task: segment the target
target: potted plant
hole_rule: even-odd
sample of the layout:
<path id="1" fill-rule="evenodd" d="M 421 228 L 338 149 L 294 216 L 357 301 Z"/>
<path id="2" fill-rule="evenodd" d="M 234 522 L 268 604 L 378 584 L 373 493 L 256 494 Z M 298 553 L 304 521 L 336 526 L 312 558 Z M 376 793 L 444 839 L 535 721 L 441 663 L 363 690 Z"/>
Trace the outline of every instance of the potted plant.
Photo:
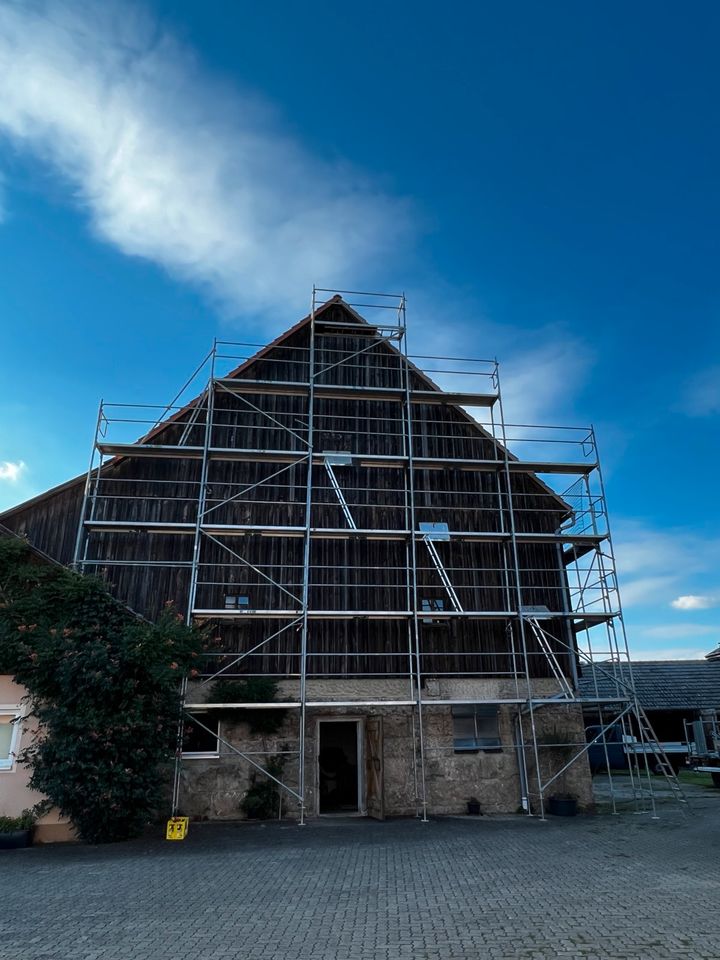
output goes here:
<path id="1" fill-rule="evenodd" d="M 474 797 L 470 797 L 467 802 L 467 814 L 476 816 L 480 815 L 480 803 L 478 799 Z"/>
<path id="2" fill-rule="evenodd" d="M 577 798 L 574 794 L 568 793 L 557 793 L 549 797 L 547 807 L 549 813 L 556 816 L 575 816 L 577 813 Z"/>
<path id="3" fill-rule="evenodd" d="M 31 844 L 32 833 L 36 818 L 32 810 L 26 809 L 18 817 L 0 816 L 0 849 L 6 849 L 26 847 Z"/>

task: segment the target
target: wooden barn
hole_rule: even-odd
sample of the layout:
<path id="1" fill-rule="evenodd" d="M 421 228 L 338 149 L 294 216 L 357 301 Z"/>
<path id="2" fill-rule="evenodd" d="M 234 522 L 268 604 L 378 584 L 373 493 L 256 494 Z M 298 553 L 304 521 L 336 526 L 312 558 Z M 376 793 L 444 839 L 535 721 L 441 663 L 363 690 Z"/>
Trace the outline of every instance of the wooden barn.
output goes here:
<path id="1" fill-rule="evenodd" d="M 271 799 L 279 816 L 462 814 L 470 801 L 486 812 L 542 812 L 548 795 L 570 791 L 584 806 L 592 803 L 578 676 L 589 645 L 577 640 L 599 626 L 605 639 L 594 647 L 605 657 L 625 656 L 614 623 L 618 610 L 602 493 L 593 485 L 598 466 L 592 433 L 583 433 L 574 459 L 547 457 L 548 444 L 516 443 L 503 419 L 497 364 L 407 355 L 404 299 L 382 298 L 359 306 L 337 294 L 321 303 L 314 294 L 312 313 L 260 351 L 217 341 L 201 370 L 205 389 L 158 412 L 140 405 L 101 406 L 93 461 L 88 474 L 4 513 L 2 523 L 57 560 L 103 576 L 120 600 L 150 619 L 170 600 L 191 620 L 207 624 L 210 644 L 199 674 L 184 692 L 186 731 L 175 783 L 174 807 L 184 814 L 213 818 L 253 815 L 247 798 Z M 608 701 L 628 700 L 616 691 Z"/>

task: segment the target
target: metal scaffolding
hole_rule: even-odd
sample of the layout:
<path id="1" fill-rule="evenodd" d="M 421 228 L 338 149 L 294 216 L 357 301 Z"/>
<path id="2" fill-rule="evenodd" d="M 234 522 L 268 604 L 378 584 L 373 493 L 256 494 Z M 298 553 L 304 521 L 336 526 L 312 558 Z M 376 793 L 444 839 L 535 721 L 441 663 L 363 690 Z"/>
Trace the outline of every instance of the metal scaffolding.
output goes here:
<path id="1" fill-rule="evenodd" d="M 297 779 L 278 778 L 251 754 L 220 737 L 223 748 L 272 780 L 297 804 L 301 824 L 306 816 L 306 735 L 309 709 L 389 707 L 410 711 L 417 813 L 427 820 L 425 712 L 478 701 L 431 695 L 429 682 L 444 677 L 503 677 L 513 689 L 487 702 L 512 705 L 522 805 L 526 813 L 544 817 L 547 792 L 574 763 L 587 763 L 587 749 L 600 744 L 607 762 L 610 809 L 621 808 L 608 758 L 607 731 L 619 725 L 630 755 L 629 782 L 633 808 L 656 814 L 656 768 L 673 797 L 684 801 L 675 776 L 636 698 L 621 608 L 602 476 L 594 429 L 506 423 L 497 361 L 409 354 L 407 345 L 405 296 L 313 289 L 306 347 L 281 338 L 256 352 L 258 345 L 216 340 L 207 356 L 169 406 L 100 403 L 75 550 L 76 568 L 120 580 L 127 568 L 169 571 L 187 586 L 187 621 L 241 626 L 260 620 L 264 631 L 246 649 L 209 649 L 199 682 L 269 673 L 262 659 L 280 642 L 292 667 L 275 675 L 294 684 L 292 699 L 250 704 L 191 703 L 183 686 L 183 715 L 207 730 L 197 711 L 278 709 L 298 711 Z M 454 622 L 501 622 L 505 638 L 502 649 L 483 650 L 483 657 L 509 657 L 510 669 L 458 669 L 476 655 L 453 650 L 454 670 L 437 671 L 425 638 L 430 627 Z M 313 622 L 394 622 L 404 643 L 393 651 L 315 651 L 311 644 Z M 405 696 L 335 700 L 312 698 L 308 679 L 318 677 L 404 678 Z M 543 743 L 536 720 L 543 709 L 559 705 L 578 706 L 598 719 L 598 733 L 589 741 Z M 540 544 L 554 552 L 563 582 L 544 586 L 541 604 L 524 548 Z M 404 562 L 358 568 L 352 561 L 352 544 L 370 541 Z M 458 424 L 483 439 L 482 455 L 446 456 Z M 485 570 L 459 564 L 454 549 L 462 545 L 488 544 L 495 559 Z M 281 568 L 253 555 L 249 544 L 277 537 L 287 546 Z M 367 601 L 350 610 L 333 600 L 333 583 L 339 577 Z M 369 403 L 392 404 L 397 416 L 380 425 L 367 416 Z M 458 470 L 476 490 L 463 502 L 446 477 Z M 564 516 L 549 532 L 530 528 L 529 515 Z M 595 678 L 595 696 L 580 696 L 577 685 L 578 670 Z M 173 814 L 180 805 L 181 719 L 173 796 Z M 542 753 L 565 748 L 566 760 L 549 773 Z M 363 468 L 366 481 L 352 485 L 343 476 L 347 467 Z M 326 543 L 337 550 L 328 564 L 313 559 Z M 553 691 L 538 689 L 538 657 Z M 415 421 L 433 410 L 432 435 Z M 518 484 L 518 477 L 532 478 L 535 501 Z M 329 304 L 342 304 L 345 320 L 328 317 Z M 248 467 L 240 482 L 228 470 L 239 463 Z M 453 525 L 437 520 L 452 503 Z M 436 583 L 438 596 L 429 601 L 424 584 Z M 314 657 L 338 667 L 315 671 Z M 336 521 L 317 523 L 319 508 Z M 282 448 L 262 441 L 284 436 Z M 478 529 L 478 513 L 492 518 Z M 186 400 L 205 379 L 201 395 Z M 158 543 L 172 542 L 172 549 L 155 550 Z M 382 669 L 392 657 L 402 666 Z"/>

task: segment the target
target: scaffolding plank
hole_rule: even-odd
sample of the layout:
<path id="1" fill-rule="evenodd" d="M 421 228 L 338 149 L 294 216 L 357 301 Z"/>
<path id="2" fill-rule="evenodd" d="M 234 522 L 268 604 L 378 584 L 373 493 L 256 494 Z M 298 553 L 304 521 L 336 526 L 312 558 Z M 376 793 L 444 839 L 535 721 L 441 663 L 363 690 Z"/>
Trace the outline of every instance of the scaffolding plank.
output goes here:
<path id="1" fill-rule="evenodd" d="M 549 473 L 579 475 L 588 474 L 598 467 L 596 462 L 578 463 L 569 463 L 542 461 L 522 461 L 498 459 L 481 459 L 413 457 L 412 461 L 416 469 L 455 469 L 473 471 L 498 471 L 507 467 L 512 473 Z M 202 459 L 204 449 L 200 447 L 148 444 L 127 444 L 98 442 L 98 449 L 104 454 L 118 456 Z M 211 447 L 208 452 L 209 458 L 215 460 L 281 463 L 295 463 L 307 459 L 307 451 Z M 402 468 L 410 459 L 405 456 L 393 456 L 352 453 L 353 464 L 373 468 Z M 323 465 L 325 461 L 325 455 L 320 453 L 313 456 L 313 464 Z"/>
<path id="2" fill-rule="evenodd" d="M 302 381 L 259 380 L 239 378 L 219 378 L 214 382 L 226 391 L 233 393 L 262 394 L 270 394 L 292 396 L 309 396 L 309 383 Z"/>
<path id="3" fill-rule="evenodd" d="M 195 531 L 196 523 L 176 522 L 144 521 L 120 520 L 86 520 L 84 524 L 86 528 L 98 533 L 106 532 L 111 533 L 152 533 L 182 535 L 192 535 Z"/>
<path id="4" fill-rule="evenodd" d="M 462 406 L 472 406 L 491 407 L 498 401 L 498 395 L 481 393 L 456 391 L 411 391 L 410 397 L 412 404 L 448 404 Z"/>
<path id="5" fill-rule="evenodd" d="M 300 708 L 302 704 L 298 701 L 275 701 L 264 703 L 237 702 L 233 703 L 210 703 L 206 702 L 194 703 L 188 703 L 184 706 L 185 711 L 201 713 L 209 710 L 228 709 L 269 709 Z M 324 708 L 356 706 L 415 706 L 416 700 L 326 700 L 320 701 L 306 700 L 306 707 Z"/>
<path id="6" fill-rule="evenodd" d="M 246 619 L 293 619 L 302 615 L 302 609 L 253 609 L 197 608 L 192 611 L 193 616 L 202 619 L 220 619 L 240 621 Z M 329 610 L 309 609 L 308 614 L 309 619 L 374 619 L 385 620 L 406 619 L 415 615 L 413 610 Z M 501 620 L 517 618 L 519 614 L 514 610 L 436 610 L 432 610 L 432 620 L 461 618 L 479 620 Z M 579 620 L 579 624 L 573 624 L 573 630 L 583 629 L 586 623 L 592 626 L 609 620 L 618 615 L 617 613 L 581 615 L 577 612 L 549 611 L 541 619 Z M 418 610 L 417 615 L 422 618 L 427 616 L 427 612 Z"/>
<path id="7" fill-rule="evenodd" d="M 595 613 L 589 613 L 581 614 L 576 612 L 570 616 L 577 622 L 573 622 L 572 627 L 574 633 L 577 634 L 602 623 L 606 623 L 619 616 L 619 612 Z"/>
<path id="8" fill-rule="evenodd" d="M 326 384 L 316 384 L 314 388 L 315 397 L 319 399 L 342 399 L 362 401 L 384 401 L 405 402 L 407 395 L 404 388 L 353 386 Z M 248 380 L 233 378 L 221 378 L 216 381 L 225 391 L 241 394 L 271 394 L 295 396 L 309 396 L 309 384 L 301 381 Z M 413 404 L 456 405 L 490 407 L 498 400 L 497 394 L 460 391 L 416 390 L 410 392 L 410 399 Z"/>
<path id="9" fill-rule="evenodd" d="M 105 455 L 118 456 L 148 457 L 161 458 L 179 458 L 202 459 L 203 455 L 203 448 L 199 446 L 185 446 L 136 443 L 131 444 L 106 442 L 102 441 L 97 443 L 98 450 Z"/>
<path id="10" fill-rule="evenodd" d="M 518 472 L 581 475 L 587 475 L 597 468 L 598 464 L 594 461 L 578 462 L 527 461 L 508 460 L 508 467 L 511 472 Z"/>
<path id="11" fill-rule="evenodd" d="M 195 522 L 178 522 L 127 520 L 85 520 L 86 528 L 95 532 L 126 533 L 142 532 L 151 534 L 190 535 L 195 531 Z M 202 523 L 201 531 L 210 535 L 238 537 L 256 534 L 268 537 L 302 538 L 307 529 L 300 525 L 227 524 Z M 412 533 L 407 529 L 373 528 L 354 529 L 314 527 L 309 530 L 312 537 L 318 539 L 357 539 L 387 541 L 405 541 Z M 520 543 L 570 543 L 574 545 L 563 553 L 564 558 L 573 550 L 579 550 L 581 555 L 591 551 L 607 537 L 599 535 L 573 535 L 545 533 L 518 533 L 514 538 Z M 449 541 L 468 542 L 476 541 L 491 542 L 506 542 L 512 539 L 512 533 L 496 531 L 448 531 Z M 420 541 L 427 535 L 422 531 L 415 531 L 415 537 Z"/>
<path id="12" fill-rule="evenodd" d="M 608 538 L 608 534 L 603 535 L 593 535 L 581 538 L 580 536 L 563 540 L 563 543 L 569 543 L 572 545 L 563 551 L 562 557 L 566 566 L 579 560 L 588 554 L 593 552 L 602 542 Z"/>
<path id="13" fill-rule="evenodd" d="M 244 610 L 245 611 L 207 608 L 192 610 L 193 616 L 199 619 L 219 619 L 232 620 L 255 619 L 294 619 L 302 615 L 302 609 L 284 609 Z M 337 610 L 326 611 L 320 610 L 310 610 L 307 615 L 311 619 L 380 619 L 385 620 L 406 619 L 412 616 L 412 611 L 385 611 L 379 610 L 359 611 Z"/>

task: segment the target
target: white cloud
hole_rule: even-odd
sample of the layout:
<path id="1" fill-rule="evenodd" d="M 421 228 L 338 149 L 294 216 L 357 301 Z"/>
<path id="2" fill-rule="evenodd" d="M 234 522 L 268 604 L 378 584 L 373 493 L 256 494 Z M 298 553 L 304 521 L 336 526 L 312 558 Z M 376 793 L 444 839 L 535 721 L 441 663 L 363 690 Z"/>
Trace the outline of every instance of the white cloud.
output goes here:
<path id="1" fill-rule="evenodd" d="M 681 408 L 687 415 L 695 417 L 702 417 L 720 414 L 720 364 L 698 372 L 686 386 L 681 403 Z"/>
<path id="2" fill-rule="evenodd" d="M 584 384 L 594 361 L 594 355 L 589 347 L 562 324 L 550 323 L 536 329 L 525 329 L 492 321 L 476 301 L 458 291 L 444 289 L 441 283 L 431 281 L 431 287 L 412 295 L 408 307 L 410 353 L 433 357 L 456 357 L 458 361 L 420 359 L 416 361 L 444 389 L 488 393 L 494 389 L 488 377 L 467 377 L 467 370 L 490 371 L 490 366 L 481 367 L 469 362 L 469 358 L 500 359 L 500 374 L 505 424 L 566 423 L 575 394 Z M 532 437 L 532 443 L 508 442 L 514 453 L 534 459 L 566 459 L 568 448 L 552 442 L 544 445 L 534 441 L 568 439 L 568 435 L 545 429 L 540 433 L 512 430 L 508 437 Z M 488 413 L 475 408 L 470 412 L 489 426 Z M 452 372 L 433 373 L 434 368 Z M 578 432 L 577 438 L 587 434 Z"/>
<path id="3" fill-rule="evenodd" d="M 348 165 L 312 155 L 282 130 L 271 107 L 246 91 L 224 90 L 139 6 L 114 0 L 95 5 L 73 0 L 0 0 L 0 134 L 52 166 L 71 186 L 73 199 L 82 206 L 96 235 L 127 254 L 144 258 L 204 290 L 230 313 L 305 309 L 312 281 L 362 290 L 401 274 L 417 228 L 417 216 L 409 201 L 388 194 Z M 490 322 L 463 291 L 447 290 L 441 280 L 425 278 L 423 290 L 410 300 L 409 313 L 414 348 L 419 352 L 503 356 L 502 374 L 506 421 L 529 423 L 565 416 L 572 392 L 583 382 L 592 359 L 587 347 L 567 330 L 553 324 L 532 332 Z"/>
<path id="4" fill-rule="evenodd" d="M 568 398 L 583 381 L 592 364 L 592 355 L 587 346 L 578 340 L 550 327 L 541 331 L 543 344 L 510 355 L 508 360 L 501 364 L 502 389 L 505 418 L 510 423 L 541 423 L 563 408 L 567 410 Z"/>
<path id="5" fill-rule="evenodd" d="M 720 539 L 702 536 L 682 528 L 655 529 L 638 520 L 624 518 L 614 524 L 617 565 L 623 604 L 627 607 L 645 604 L 667 604 L 684 589 L 707 578 L 714 577 L 720 563 Z"/>
<path id="6" fill-rule="evenodd" d="M 676 582 L 676 578 L 672 575 L 657 575 L 659 576 L 635 577 L 624 581 L 621 590 L 621 597 L 624 608 L 662 601 L 667 597 L 668 591 L 672 590 Z"/>
<path id="7" fill-rule="evenodd" d="M 22 461 L 13 462 L 7 461 L 0 461 L 0 481 L 7 481 L 10 483 L 17 483 L 26 468 L 26 464 Z"/>
<path id="8" fill-rule="evenodd" d="M 15 145 L 28 149 L 60 171 L 87 212 L 95 233 L 127 254 L 150 259 L 177 276 L 200 286 L 231 311 L 263 311 L 271 305 L 304 305 L 313 279 L 328 285 L 368 281 L 392 251 L 396 261 L 411 229 L 408 203 L 387 195 L 350 166 L 312 155 L 279 128 L 271 109 L 249 94 L 224 90 L 203 74 L 193 57 L 137 6 L 111 2 L 90 5 L 76 0 L 8 0 L 0 6 L 0 128 Z"/>
<path id="9" fill-rule="evenodd" d="M 718 602 L 716 598 L 708 596 L 694 595 L 683 595 L 678 597 L 672 601 L 671 606 L 676 609 L 685 611 L 702 610 L 709 609 L 717 605 Z"/>

